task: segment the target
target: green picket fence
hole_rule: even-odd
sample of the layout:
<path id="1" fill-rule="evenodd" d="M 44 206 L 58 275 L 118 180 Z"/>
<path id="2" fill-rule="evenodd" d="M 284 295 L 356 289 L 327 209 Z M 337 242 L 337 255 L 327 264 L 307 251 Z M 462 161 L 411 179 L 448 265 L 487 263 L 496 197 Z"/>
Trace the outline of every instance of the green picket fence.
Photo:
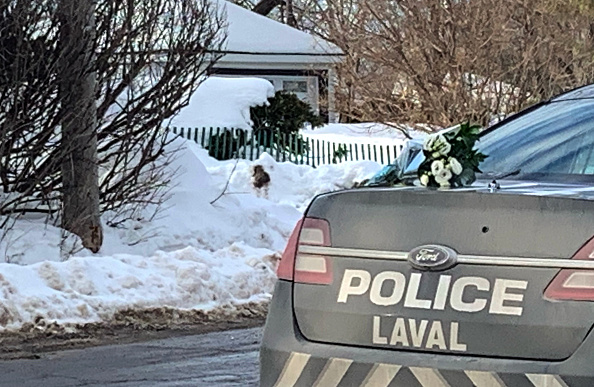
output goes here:
<path id="1" fill-rule="evenodd" d="M 171 127 L 171 132 L 200 144 L 203 148 L 208 149 L 210 155 L 220 160 L 239 158 L 255 160 L 265 151 L 278 161 L 285 161 L 314 166 L 339 163 L 345 161 L 356 161 L 365 160 L 374 161 L 384 165 L 393 163 L 399 155 L 404 145 L 380 145 L 349 143 L 342 143 L 306 138 L 298 134 L 287 134 L 279 131 L 261 130 L 254 130 L 247 134 L 246 130 L 221 127 L 195 128 Z"/>

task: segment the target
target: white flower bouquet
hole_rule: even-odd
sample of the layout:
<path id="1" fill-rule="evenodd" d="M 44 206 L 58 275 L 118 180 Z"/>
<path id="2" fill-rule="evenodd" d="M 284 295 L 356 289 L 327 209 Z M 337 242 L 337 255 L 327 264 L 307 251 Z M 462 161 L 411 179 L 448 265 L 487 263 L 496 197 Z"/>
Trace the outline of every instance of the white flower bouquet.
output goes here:
<path id="1" fill-rule="evenodd" d="M 423 148 L 425 159 L 418 169 L 418 175 L 420 182 L 423 186 L 438 188 L 448 188 L 461 187 L 472 184 L 476 178 L 476 172 L 480 173 L 479 165 L 487 156 L 474 149 L 481 128 L 477 125 L 472 125 L 465 123 L 460 126 L 459 130 L 441 134 L 430 135 L 425 142 Z"/>

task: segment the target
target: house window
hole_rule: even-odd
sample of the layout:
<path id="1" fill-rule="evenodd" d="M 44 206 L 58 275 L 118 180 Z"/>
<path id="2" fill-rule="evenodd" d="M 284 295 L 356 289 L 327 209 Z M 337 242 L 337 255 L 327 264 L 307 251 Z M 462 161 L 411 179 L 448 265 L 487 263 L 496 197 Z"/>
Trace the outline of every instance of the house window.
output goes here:
<path id="1" fill-rule="evenodd" d="M 306 80 L 302 81 L 293 80 L 289 81 L 283 81 L 283 90 L 292 93 L 308 93 L 308 84 Z"/>

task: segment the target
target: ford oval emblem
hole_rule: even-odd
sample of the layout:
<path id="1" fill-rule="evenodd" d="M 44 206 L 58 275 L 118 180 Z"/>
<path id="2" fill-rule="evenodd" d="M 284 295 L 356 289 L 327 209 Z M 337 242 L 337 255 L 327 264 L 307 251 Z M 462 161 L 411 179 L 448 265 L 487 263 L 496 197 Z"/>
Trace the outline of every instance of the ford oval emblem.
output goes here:
<path id="1" fill-rule="evenodd" d="M 454 266 L 457 262 L 457 253 L 452 249 L 448 247 L 437 245 L 424 245 L 416 248 L 409 252 L 408 256 L 408 260 L 413 267 L 417 269 L 434 271 L 445 270 Z"/>

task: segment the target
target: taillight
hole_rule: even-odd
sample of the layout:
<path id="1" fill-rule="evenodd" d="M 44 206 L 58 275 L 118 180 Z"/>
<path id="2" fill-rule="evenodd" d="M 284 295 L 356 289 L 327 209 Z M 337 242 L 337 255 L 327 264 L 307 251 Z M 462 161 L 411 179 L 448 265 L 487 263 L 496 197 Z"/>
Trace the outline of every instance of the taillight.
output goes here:
<path id="1" fill-rule="evenodd" d="M 283 254 L 277 272 L 278 278 L 300 283 L 317 284 L 330 284 L 332 280 L 331 260 L 324 256 L 300 253 L 298 248 L 300 245 L 319 246 L 331 246 L 330 235 L 330 227 L 326 220 L 314 218 L 303 218 L 296 226 L 291 236 Z"/>
<path id="2" fill-rule="evenodd" d="M 295 261 L 295 257 L 297 250 L 300 231 L 303 223 L 303 219 L 300 219 L 296 225 L 289 239 L 281 258 L 279 265 L 277 269 L 277 274 L 278 278 L 284 280 L 293 281 L 293 274 Z"/>
<path id="3" fill-rule="evenodd" d="M 575 270 L 565 269 L 560 271 L 547 288 L 544 294 L 546 299 L 558 300 L 594 301 L 594 270 Z M 581 260 L 594 260 L 594 237 L 589 241 L 576 253 L 572 259 Z"/>

